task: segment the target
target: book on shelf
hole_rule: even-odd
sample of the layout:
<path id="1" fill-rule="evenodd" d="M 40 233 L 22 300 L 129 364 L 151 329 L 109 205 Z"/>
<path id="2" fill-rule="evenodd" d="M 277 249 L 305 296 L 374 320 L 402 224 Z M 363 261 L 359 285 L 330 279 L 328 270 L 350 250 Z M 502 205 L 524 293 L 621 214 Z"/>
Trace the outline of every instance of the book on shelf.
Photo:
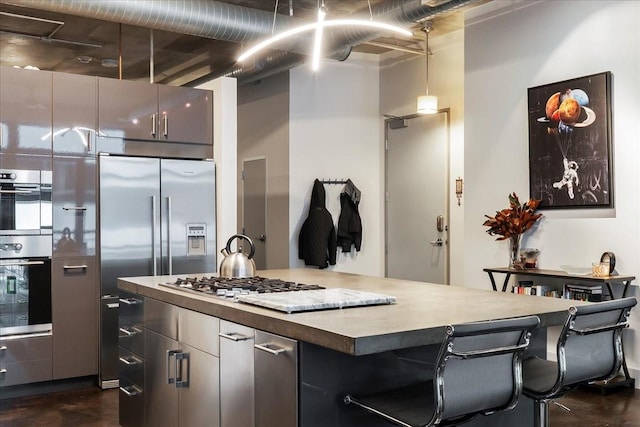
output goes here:
<path id="1" fill-rule="evenodd" d="M 591 285 L 585 284 L 564 284 L 564 290 L 563 295 L 565 299 L 570 299 L 584 301 L 594 302 L 598 302 L 602 301 L 602 285 L 598 284 Z"/>
<path id="2" fill-rule="evenodd" d="M 513 286 L 513 293 L 523 295 L 531 295 L 548 297 L 559 298 L 562 296 L 560 292 L 552 286 L 540 285 L 536 285 L 531 281 L 519 281 L 517 286 Z"/>

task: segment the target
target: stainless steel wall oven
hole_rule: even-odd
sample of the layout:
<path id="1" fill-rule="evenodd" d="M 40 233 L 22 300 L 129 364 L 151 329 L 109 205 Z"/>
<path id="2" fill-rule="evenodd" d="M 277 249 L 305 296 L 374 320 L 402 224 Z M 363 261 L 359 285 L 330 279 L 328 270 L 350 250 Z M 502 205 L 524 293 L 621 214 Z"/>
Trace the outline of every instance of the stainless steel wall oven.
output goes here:
<path id="1" fill-rule="evenodd" d="M 0 169 L 0 336 L 31 334 L 50 334 L 52 329 L 51 279 L 52 232 L 52 171 L 46 170 Z"/>
<path id="2" fill-rule="evenodd" d="M 52 171 L 44 171 L 9 169 L 0 169 L 0 235 L 46 235 L 52 233 L 52 212 L 51 208 Z"/>

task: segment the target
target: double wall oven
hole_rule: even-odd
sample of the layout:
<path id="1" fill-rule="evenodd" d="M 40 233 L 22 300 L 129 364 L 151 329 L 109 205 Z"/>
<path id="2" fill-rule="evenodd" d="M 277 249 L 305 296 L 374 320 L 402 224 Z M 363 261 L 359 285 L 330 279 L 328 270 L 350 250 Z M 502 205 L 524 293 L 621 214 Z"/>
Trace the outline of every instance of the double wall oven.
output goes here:
<path id="1" fill-rule="evenodd" d="M 47 170 L 0 169 L 0 336 L 31 334 L 50 334 L 52 329 L 51 312 L 51 265 L 52 243 L 52 172 Z"/>

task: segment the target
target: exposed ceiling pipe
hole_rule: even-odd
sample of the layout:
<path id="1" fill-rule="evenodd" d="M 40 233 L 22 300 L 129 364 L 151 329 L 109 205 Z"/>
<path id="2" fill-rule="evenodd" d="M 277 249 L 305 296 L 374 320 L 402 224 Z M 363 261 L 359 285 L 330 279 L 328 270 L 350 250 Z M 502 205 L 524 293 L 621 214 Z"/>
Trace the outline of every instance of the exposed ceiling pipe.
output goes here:
<path id="1" fill-rule="evenodd" d="M 0 0 L 1 3 L 109 21 L 167 31 L 240 43 L 247 43 L 269 35 L 274 31 L 281 32 L 305 22 L 299 18 L 279 14 L 273 29 L 273 13 L 216 1 L 182 0 L 141 1 L 85 0 Z M 422 0 L 395 0 L 382 2 L 372 10 L 373 18 L 400 25 L 412 25 L 421 20 L 433 17 L 478 0 L 451 0 L 433 7 L 422 5 Z M 293 54 L 271 54 L 261 59 L 248 72 L 246 66 L 235 66 L 221 74 L 236 76 L 241 83 L 257 80 L 300 64 L 301 60 L 300 54 L 306 55 L 308 48 L 307 37 L 303 35 L 279 46 L 278 50 Z M 327 33 L 327 48 L 325 57 L 340 60 L 347 59 L 353 46 L 372 40 L 380 36 L 381 32 L 354 28 L 342 28 Z"/>

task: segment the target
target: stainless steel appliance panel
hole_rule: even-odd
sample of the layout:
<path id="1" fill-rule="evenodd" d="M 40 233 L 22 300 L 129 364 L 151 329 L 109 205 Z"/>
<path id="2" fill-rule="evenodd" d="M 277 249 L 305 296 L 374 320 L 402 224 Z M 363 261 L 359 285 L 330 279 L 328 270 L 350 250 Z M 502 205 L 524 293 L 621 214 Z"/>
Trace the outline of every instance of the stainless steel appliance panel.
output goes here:
<path id="1" fill-rule="evenodd" d="M 2 168 L 0 172 L 0 234 L 5 235 L 51 234 L 52 222 L 51 204 L 52 200 L 52 174 L 50 170 L 38 170 L 6 169 Z"/>
<path id="2" fill-rule="evenodd" d="M 215 205 L 215 164 L 211 161 L 197 161 L 161 159 L 161 168 L 162 232 L 162 274 L 179 274 L 213 272 L 217 270 L 216 260 Z"/>
<path id="3" fill-rule="evenodd" d="M 160 241 L 159 227 L 154 228 L 153 224 L 159 224 L 160 214 L 158 207 L 160 192 L 159 159 L 106 156 L 99 156 L 99 217 L 100 231 L 101 295 L 118 295 L 117 284 L 117 277 L 154 275 L 159 273 Z"/>
<path id="4" fill-rule="evenodd" d="M 51 258 L 20 258 L 18 259 L 6 259 L 0 260 L 0 336 L 46 332 L 52 330 L 51 293 Z"/>
<path id="5" fill-rule="evenodd" d="M 91 157 L 53 157 L 53 175 L 54 179 L 52 196 L 53 210 L 53 228 L 54 256 L 95 255 L 96 251 L 96 159 Z"/>
<path id="6" fill-rule="evenodd" d="M 179 350 L 177 341 L 151 331 L 147 331 L 147 341 L 145 375 L 145 421 L 148 426 L 160 427 L 164 426 L 171 427 L 178 426 L 179 399 L 178 394 L 179 390 L 175 385 L 176 373 L 175 366 L 176 361 L 175 355 Z M 209 403 L 200 401 L 200 404 L 205 405 Z"/>
<path id="7" fill-rule="evenodd" d="M 222 427 L 253 427 L 255 423 L 254 408 L 254 344 L 255 330 L 251 328 L 221 319 L 220 324 L 220 406 L 221 414 L 220 418 Z"/>
<path id="8" fill-rule="evenodd" d="M 100 355 L 99 378 L 100 387 L 104 389 L 109 388 L 113 388 L 118 386 L 118 334 L 119 328 L 118 324 L 119 300 L 118 296 L 105 295 L 100 298 Z"/>
<path id="9" fill-rule="evenodd" d="M 255 417 L 256 427 L 296 427 L 298 423 L 298 406 L 297 402 L 298 390 L 298 345 L 297 341 L 261 331 L 256 331 L 254 348 L 255 364 Z"/>
<path id="10" fill-rule="evenodd" d="M 179 393 L 179 426 L 200 426 L 219 427 L 220 420 L 219 358 L 184 344 L 180 342 L 180 352 L 177 356 L 178 360 L 179 373 L 177 375 L 182 379 L 176 380 Z"/>

